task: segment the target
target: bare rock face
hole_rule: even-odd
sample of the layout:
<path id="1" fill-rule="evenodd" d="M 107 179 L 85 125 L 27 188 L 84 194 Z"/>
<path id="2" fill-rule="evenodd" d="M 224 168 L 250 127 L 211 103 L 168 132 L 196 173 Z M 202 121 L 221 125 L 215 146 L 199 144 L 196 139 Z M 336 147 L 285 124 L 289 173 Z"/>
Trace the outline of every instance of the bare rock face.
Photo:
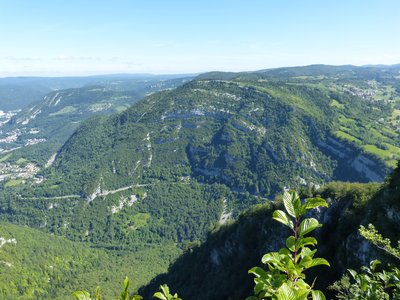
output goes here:
<path id="1" fill-rule="evenodd" d="M 371 181 L 376 182 L 382 182 L 384 179 L 386 170 L 382 166 L 377 159 L 358 152 L 360 151 L 354 148 L 355 147 L 336 138 L 329 136 L 324 141 L 320 140 L 316 141 L 318 146 L 338 160 L 339 167 L 349 167 L 358 174 L 359 178 L 367 182 Z"/>
<path id="2" fill-rule="evenodd" d="M 364 155 L 360 154 L 361 155 L 358 155 L 354 158 L 349 160 L 351 166 L 357 171 L 364 176 L 370 181 L 380 182 L 383 181 L 383 176 L 375 170 L 379 170 L 377 163 L 371 160 L 373 159 L 368 158 Z"/>

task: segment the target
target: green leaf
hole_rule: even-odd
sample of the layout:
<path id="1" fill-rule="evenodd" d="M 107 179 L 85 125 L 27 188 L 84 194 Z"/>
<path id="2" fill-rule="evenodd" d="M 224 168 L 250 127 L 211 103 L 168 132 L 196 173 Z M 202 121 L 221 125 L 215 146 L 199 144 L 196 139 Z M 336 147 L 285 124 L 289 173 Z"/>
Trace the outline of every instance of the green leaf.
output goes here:
<path id="1" fill-rule="evenodd" d="M 168 295 L 170 294 L 169 288 L 168 286 L 164 284 L 165 285 L 161 285 L 160 288 L 163 293 L 163 294 Z"/>
<path id="2" fill-rule="evenodd" d="M 303 214 L 302 209 L 302 204 L 299 196 L 296 191 L 291 193 L 292 197 L 292 201 L 295 213 L 295 217 L 297 218 L 301 216 Z"/>
<path id="3" fill-rule="evenodd" d="M 349 272 L 353 278 L 353 279 L 357 279 L 356 278 L 358 274 L 355 270 L 349 269 L 348 270 Z"/>
<path id="4" fill-rule="evenodd" d="M 310 285 L 303 280 L 304 279 L 299 278 L 296 282 L 296 286 L 300 289 L 307 290 L 309 291 L 311 289 Z M 303 278 L 305 278 L 304 276 Z"/>
<path id="5" fill-rule="evenodd" d="M 293 191 L 289 192 L 285 191 L 283 197 L 283 201 L 285 208 L 289 215 L 293 216 L 291 217 L 296 217 L 296 212 L 293 201 L 297 198 L 298 198 L 297 193 Z"/>
<path id="6" fill-rule="evenodd" d="M 299 227 L 299 234 L 301 237 L 317 228 L 322 227 L 322 225 L 314 218 L 307 218 L 302 221 Z"/>
<path id="7" fill-rule="evenodd" d="M 294 252 L 295 250 L 295 243 L 296 245 L 295 237 L 293 236 L 289 236 L 286 240 L 286 246 L 290 251 Z"/>
<path id="8" fill-rule="evenodd" d="M 257 295 L 264 291 L 266 286 L 266 285 L 265 281 L 257 280 L 257 283 L 254 288 L 254 293 Z"/>
<path id="9" fill-rule="evenodd" d="M 170 294 L 170 291 L 168 286 L 164 284 L 160 286 L 161 292 L 158 292 L 153 295 L 153 297 L 163 300 L 182 300 L 176 293 L 173 295 Z"/>
<path id="10" fill-rule="evenodd" d="M 311 249 L 307 247 L 303 247 L 300 253 L 300 256 L 303 258 L 307 256 L 313 257 L 317 250 L 316 249 L 312 250 Z"/>
<path id="11" fill-rule="evenodd" d="M 304 255 L 306 256 L 303 256 L 299 264 L 301 266 L 305 268 L 305 269 L 309 268 L 312 262 L 312 257 L 308 255 Z"/>
<path id="12" fill-rule="evenodd" d="M 278 253 L 281 255 L 291 256 L 291 252 L 286 248 L 281 248 Z"/>
<path id="13" fill-rule="evenodd" d="M 278 289 L 277 294 L 277 299 L 282 300 L 297 300 L 296 298 L 295 291 L 289 284 L 285 283 Z"/>
<path id="14" fill-rule="evenodd" d="M 130 283 L 129 278 L 126 276 L 123 283 L 124 290 L 128 290 Z"/>
<path id="15" fill-rule="evenodd" d="M 313 237 L 300 237 L 297 242 L 297 248 L 299 249 L 305 246 L 313 246 L 317 245 L 317 240 Z"/>
<path id="16" fill-rule="evenodd" d="M 374 260 L 370 262 L 370 266 L 371 270 L 375 271 L 376 267 L 382 263 L 378 260 Z"/>
<path id="17" fill-rule="evenodd" d="M 324 199 L 320 198 L 316 197 L 318 198 L 309 198 L 305 200 L 305 202 L 304 206 L 306 210 L 309 210 L 318 207 L 322 206 L 323 207 L 328 207 L 328 203 Z"/>
<path id="18" fill-rule="evenodd" d="M 273 212 L 273 219 L 277 221 L 282 223 L 287 226 L 293 230 L 294 226 L 292 221 L 285 212 L 284 212 L 280 210 L 277 210 Z"/>
<path id="19" fill-rule="evenodd" d="M 321 258 L 311 258 L 313 257 L 309 255 L 305 255 L 302 259 L 300 263 L 300 265 L 304 267 L 306 269 L 320 265 L 323 265 L 330 266 L 329 262 L 325 259 Z"/>
<path id="20" fill-rule="evenodd" d="M 306 300 L 309 293 L 309 290 L 296 289 L 296 288 L 288 283 L 284 283 L 277 291 L 276 295 L 278 300 Z"/>
<path id="21" fill-rule="evenodd" d="M 326 259 L 322 258 L 315 258 L 313 259 L 312 260 L 311 264 L 308 268 L 314 267 L 319 265 L 323 265 L 330 266 L 329 262 Z"/>
<path id="22" fill-rule="evenodd" d="M 101 286 L 97 286 L 94 292 L 94 296 L 95 300 L 101 300 L 100 287 Z"/>
<path id="23" fill-rule="evenodd" d="M 162 293 L 161 292 L 157 292 L 152 296 L 161 300 L 168 300 L 166 296 Z"/>
<path id="24" fill-rule="evenodd" d="M 128 293 L 129 285 L 130 285 L 129 278 L 126 276 L 123 283 L 123 290 L 120 294 L 120 295 L 119 299 L 122 300 L 129 300 L 129 291 Z"/>
<path id="25" fill-rule="evenodd" d="M 262 263 L 264 264 L 273 263 L 280 264 L 280 257 L 279 253 L 275 252 L 265 254 L 262 258 Z"/>
<path id="26" fill-rule="evenodd" d="M 71 295 L 74 297 L 78 300 L 91 300 L 90 294 L 88 292 L 84 291 L 76 291 Z"/>
<path id="27" fill-rule="evenodd" d="M 325 296 L 321 291 L 317 290 L 313 290 L 312 293 L 312 300 L 326 300 Z"/>
<path id="28" fill-rule="evenodd" d="M 248 271 L 249 274 L 253 274 L 257 277 L 268 277 L 268 273 L 263 269 L 259 267 L 254 267 Z"/>

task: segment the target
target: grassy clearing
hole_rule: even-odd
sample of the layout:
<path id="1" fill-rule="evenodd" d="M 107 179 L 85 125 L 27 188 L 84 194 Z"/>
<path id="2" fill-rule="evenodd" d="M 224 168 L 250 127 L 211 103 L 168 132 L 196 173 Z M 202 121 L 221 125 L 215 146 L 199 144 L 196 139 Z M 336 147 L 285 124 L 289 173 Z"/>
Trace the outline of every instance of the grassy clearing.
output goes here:
<path id="1" fill-rule="evenodd" d="M 346 133 L 350 133 L 351 131 L 351 129 L 347 127 L 343 126 L 338 127 L 340 128 L 340 131 L 342 131 Z"/>
<path id="2" fill-rule="evenodd" d="M 390 151 L 381 149 L 374 145 L 364 145 L 363 148 L 366 152 L 374 154 L 382 159 L 389 158 L 392 154 Z"/>
<path id="3" fill-rule="evenodd" d="M 388 147 L 388 151 L 389 151 L 394 154 L 396 155 L 400 155 L 400 147 L 398 147 L 388 143 L 386 143 L 384 144 Z"/>
<path id="4" fill-rule="evenodd" d="M 130 97 L 126 96 L 114 96 L 109 99 L 113 101 L 128 99 Z"/>
<path id="5" fill-rule="evenodd" d="M 9 181 L 5 184 L 5 187 L 14 187 L 19 185 L 25 182 L 24 181 L 23 179 L 13 179 Z"/>
<path id="6" fill-rule="evenodd" d="M 21 165 L 27 162 L 28 162 L 28 160 L 24 158 L 19 158 L 16 162 L 16 164 Z"/>
<path id="7" fill-rule="evenodd" d="M 65 107 L 58 111 L 54 113 L 49 114 L 50 117 L 55 116 L 61 115 L 74 112 L 77 110 L 75 107 L 71 106 L 65 106 Z"/>
<path id="8" fill-rule="evenodd" d="M 363 148 L 365 152 L 373 154 L 377 156 L 381 159 L 385 161 L 386 165 L 392 168 L 396 167 L 397 163 L 397 161 L 400 157 L 400 148 L 390 144 L 386 143 L 383 144 L 388 148 L 387 150 L 381 149 L 374 145 L 365 145 L 361 148 Z"/>
<path id="9" fill-rule="evenodd" d="M 259 91 L 265 93 L 267 93 L 273 97 L 281 100 L 289 104 L 294 105 L 298 108 L 310 113 L 311 114 L 316 117 L 320 115 L 321 114 L 316 107 L 311 107 L 310 104 L 300 97 L 288 91 L 283 88 L 281 89 L 275 88 L 271 88 L 259 86 L 253 86 Z M 241 86 L 251 86 L 249 85 L 244 83 L 240 83 Z"/>
<path id="10" fill-rule="evenodd" d="M 356 123 L 357 122 L 353 119 L 348 118 L 342 115 L 339 118 L 339 120 L 340 124 L 345 125 L 345 126 L 350 124 L 355 125 Z"/>
<path id="11" fill-rule="evenodd" d="M 137 213 L 130 218 L 129 223 L 130 227 L 131 227 L 136 230 L 147 225 L 148 220 L 150 219 L 151 215 L 147 213 Z"/>
<path id="12" fill-rule="evenodd" d="M 398 139 L 398 134 L 394 131 L 385 127 L 382 127 L 381 130 L 383 134 L 390 138 L 395 138 L 397 137 Z"/>
<path id="13" fill-rule="evenodd" d="M 336 100 L 332 100 L 332 103 L 331 101 L 330 106 L 335 108 L 342 109 L 344 108 L 344 105 L 340 103 Z"/>
<path id="14" fill-rule="evenodd" d="M 12 155 L 12 153 L 10 153 L 6 155 L 1 158 L 0 159 L 0 163 L 5 161 L 9 159 Z"/>
<path id="15" fill-rule="evenodd" d="M 381 133 L 375 129 L 374 128 L 370 128 L 369 131 L 372 136 L 376 139 L 384 141 L 387 141 L 388 139 L 389 138 L 385 136 Z"/>
<path id="16" fill-rule="evenodd" d="M 342 139 L 348 140 L 349 141 L 354 142 L 358 144 L 362 144 L 362 142 L 357 138 L 345 132 L 341 131 L 336 131 L 334 132 L 336 136 Z"/>

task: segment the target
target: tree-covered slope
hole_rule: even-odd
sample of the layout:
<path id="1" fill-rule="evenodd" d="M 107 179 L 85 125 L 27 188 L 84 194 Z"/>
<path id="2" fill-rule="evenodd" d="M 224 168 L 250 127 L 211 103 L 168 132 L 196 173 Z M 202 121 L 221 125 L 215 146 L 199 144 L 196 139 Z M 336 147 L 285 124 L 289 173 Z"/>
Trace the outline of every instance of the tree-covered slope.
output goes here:
<path id="1" fill-rule="evenodd" d="M 4 161 L 14 162 L 22 157 L 43 166 L 85 119 L 97 115 L 107 115 L 123 111 L 147 94 L 161 90 L 173 88 L 190 79 L 162 77 L 149 76 L 147 77 L 121 77 L 99 77 L 91 78 L 93 82 L 96 78 L 99 83 L 77 88 L 64 89 L 53 91 L 44 95 L 42 99 L 24 108 L 13 116 L 8 122 L 0 125 L 0 141 L 1 153 L 8 153 L 13 152 L 12 156 Z M 90 79 L 82 79 L 82 85 Z M 78 78 L 74 79 L 79 82 Z"/>
<path id="2" fill-rule="evenodd" d="M 272 220 L 272 212 L 281 206 L 279 202 L 267 203 L 253 207 L 241 215 L 236 222 L 221 227 L 209 234 L 205 243 L 191 247 L 170 267 L 168 273 L 158 276 L 147 286 L 141 289 L 141 293 L 147 300 L 157 290 L 159 285 L 167 283 L 172 291 L 178 291 L 180 296 L 184 299 L 243 299 L 252 294 L 253 282 L 252 278 L 246 271 L 253 267 L 260 264 L 260 258 L 265 253 L 278 250 L 283 247 L 285 238 L 288 232 L 282 224 Z M 391 261 L 390 257 L 385 256 L 384 252 L 375 248 L 361 237 L 357 230 L 360 225 L 374 224 L 384 236 L 390 237 L 394 246 L 400 238 L 398 223 L 400 216 L 400 168 L 399 166 L 382 187 L 377 184 L 357 184 L 334 182 L 323 187 L 318 194 L 328 200 L 330 207 L 320 211 L 315 215 L 324 226 L 318 230 L 318 256 L 326 258 L 330 262 L 331 268 L 319 267 L 318 271 L 308 275 L 312 278 L 317 276 L 318 288 L 326 290 L 327 286 L 337 280 L 345 273 L 347 268 L 357 269 L 361 266 L 369 264 L 370 260 L 378 258 L 385 262 Z"/>
<path id="3" fill-rule="evenodd" d="M 93 116 L 113 114 L 124 110 L 147 94 L 161 90 L 173 88 L 190 79 L 186 78 L 179 78 L 172 76 L 130 76 L 117 75 L 113 76 L 99 76 L 87 78 L 75 78 L 70 82 L 74 84 L 97 81 L 98 85 L 90 85 L 79 88 L 73 88 L 53 91 L 42 97 L 41 101 L 36 102 L 17 112 L 0 113 L 0 185 L 13 187 L 21 185 L 41 182 L 44 178 L 37 173 L 52 164 L 57 152 L 70 136 L 81 124 L 85 120 Z"/>
<path id="4" fill-rule="evenodd" d="M 76 243 L 64 238 L 44 233 L 36 230 L 3 222 L 0 225 L 0 298 L 5 300 L 20 299 L 72 299 L 71 295 L 74 290 L 81 288 L 89 288 L 94 289 L 97 285 L 102 285 L 102 292 L 106 298 L 114 296 L 114 291 L 119 289 L 119 283 L 113 279 L 129 276 L 132 280 L 134 289 L 147 282 L 155 275 L 165 271 L 170 261 L 176 257 L 179 253 L 173 245 L 165 243 L 162 248 L 148 245 L 136 245 L 132 251 L 120 250 L 119 251 L 98 249 L 87 243 Z"/>

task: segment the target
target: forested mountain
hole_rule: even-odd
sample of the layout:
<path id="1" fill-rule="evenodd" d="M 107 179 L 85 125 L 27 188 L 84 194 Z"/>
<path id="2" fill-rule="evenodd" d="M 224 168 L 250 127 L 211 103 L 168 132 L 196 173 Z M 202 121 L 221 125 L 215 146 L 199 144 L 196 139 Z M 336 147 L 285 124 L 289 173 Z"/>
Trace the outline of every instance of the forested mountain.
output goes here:
<path id="1" fill-rule="evenodd" d="M 172 245 L 164 262 L 165 267 L 181 251 L 191 249 L 205 240 L 209 232 L 230 220 L 235 220 L 242 212 L 256 204 L 265 203 L 240 217 L 238 222 L 209 235 L 209 240 L 195 252 L 207 259 L 209 252 L 198 252 L 237 229 L 236 235 L 248 242 L 226 252 L 235 255 L 246 255 L 259 261 L 261 245 L 254 253 L 245 244 L 262 243 L 265 234 L 274 235 L 278 241 L 282 232 L 266 217 L 275 205 L 269 202 L 285 189 L 303 189 L 307 194 L 317 191 L 334 202 L 329 212 L 332 222 L 344 214 L 339 230 L 355 232 L 367 210 L 361 210 L 378 188 L 377 184 L 358 185 L 332 184 L 320 190 L 321 185 L 334 180 L 366 182 L 382 182 L 400 158 L 400 90 L 399 69 L 395 67 L 316 66 L 277 69 L 246 73 L 206 73 L 180 86 L 182 82 L 170 81 L 177 88 L 153 87 L 164 91 L 150 94 L 127 109 L 128 102 L 138 99 L 137 94 L 126 88 L 108 88 L 104 85 L 52 92 L 40 103 L 17 116 L 6 126 L 24 126 L 31 131 L 38 128 L 50 138 L 72 136 L 59 148 L 43 148 L 37 157 L 53 156 L 51 163 L 39 162 L 33 178 L 14 179 L 1 184 L 0 220 L 38 228 L 45 232 L 62 236 L 117 256 L 122 251 L 146 251 L 146 247 L 162 247 Z M 0 162 L 13 160 L 22 169 L 30 164 L 20 149 L 3 155 Z M 146 279 L 163 271 L 155 265 L 148 265 Z M 209 266 L 225 266 L 218 251 Z M 169 280 L 186 260 L 186 255 L 172 267 Z M 98 110 L 105 113 L 118 112 L 110 116 L 99 115 L 77 124 Z M 259 227 L 265 228 L 259 240 L 250 242 Z M 238 294 L 244 295 L 251 283 L 251 278 Z M 354 222 L 346 215 L 355 213 L 359 218 Z M 341 261 L 332 275 L 342 271 Z M 245 225 L 255 218 L 257 225 Z M 191 295 L 182 287 L 183 295 Z M 240 273 L 246 276 L 246 269 L 241 269 Z M 52 145 L 61 145 L 60 139 Z M 266 221 L 258 222 L 258 216 Z M 38 113 L 31 119 L 33 111 Z"/>
<path id="2" fill-rule="evenodd" d="M 253 207 L 241 215 L 236 222 L 221 227 L 210 233 L 205 243 L 191 247 L 175 262 L 170 267 L 168 273 L 158 276 L 147 286 L 139 291 L 148 300 L 158 289 L 159 285 L 167 283 L 172 291 L 178 291 L 180 296 L 184 299 L 221 299 L 242 300 L 253 293 L 253 281 L 251 277 L 246 271 L 257 265 L 261 266 L 260 259 L 264 253 L 279 250 L 285 242 L 285 237 L 289 235 L 289 230 L 272 219 L 272 214 L 274 210 L 283 206 L 281 202 L 267 203 Z M 318 195 L 324 197 L 330 203 L 329 208 L 321 210 L 314 215 L 324 226 L 317 232 L 318 246 L 318 256 L 326 258 L 330 262 L 331 267 L 323 266 L 308 275 L 312 278 L 317 277 L 317 284 L 316 288 L 324 290 L 328 295 L 328 299 L 336 299 L 333 294 L 329 295 L 328 285 L 339 279 L 350 268 L 357 270 L 362 266 L 368 265 L 371 260 L 378 258 L 385 263 L 395 261 L 383 251 L 370 244 L 359 235 L 357 230 L 361 225 L 374 224 L 384 236 L 389 237 L 394 245 L 400 240 L 400 233 L 398 223 L 400 219 L 400 164 L 384 185 L 334 182 L 328 184 L 318 191 Z M 310 194 L 303 194 L 302 197 L 310 197 Z"/>
<path id="3" fill-rule="evenodd" d="M 262 182 L 262 178 L 271 177 L 274 170 L 268 170 L 279 165 L 281 172 L 284 164 L 294 164 L 288 169 L 293 170 L 295 165 L 312 175 L 307 178 L 320 182 L 330 178 L 382 181 L 385 173 L 384 168 L 375 167 L 381 160 L 388 166 L 394 167 L 400 152 L 398 135 L 399 131 L 398 109 L 400 98 L 398 93 L 399 81 L 391 76 L 382 83 L 374 82 L 361 86 L 366 80 L 363 68 L 354 68 L 354 78 L 349 79 L 347 73 L 340 69 L 325 80 L 319 80 L 317 85 L 313 84 L 314 77 L 285 76 L 285 82 L 280 81 L 280 77 L 270 79 L 270 71 L 264 75 L 248 74 L 238 74 L 236 78 L 228 81 L 207 80 L 207 74 L 175 90 L 150 96 L 122 114 L 103 121 L 94 121 L 90 126 L 95 134 L 80 129 L 61 150 L 58 161 L 64 164 L 71 160 L 69 151 L 83 144 L 79 139 L 85 139 L 89 136 L 99 141 L 104 137 L 103 148 L 99 149 L 89 146 L 82 152 L 95 151 L 100 155 L 103 149 L 107 151 L 119 147 L 113 140 L 118 140 L 123 146 L 137 144 L 153 148 L 146 151 L 139 149 L 133 152 L 149 152 L 139 165 L 137 171 L 148 165 L 150 170 L 157 168 L 169 169 L 171 163 L 187 166 L 196 178 L 204 177 L 204 181 L 218 181 L 252 193 L 274 193 L 274 186 Z M 106 164 L 102 161 L 106 173 L 130 175 L 126 171 L 111 172 L 110 161 Z M 134 168 L 138 160 L 132 155 L 124 166 L 129 169 Z M 174 157 L 175 161 L 159 159 L 159 153 Z M 354 172 L 341 172 L 349 163 Z M 294 181 L 295 177 L 303 175 L 299 173 L 293 175 L 285 184 Z M 86 192 L 83 187 L 80 191 Z M 308 74 L 306 67 L 304 73 Z"/>
<path id="4" fill-rule="evenodd" d="M 127 76 L 114 76 L 100 76 L 85 78 L 81 81 L 82 86 L 85 82 L 97 80 L 97 85 L 89 85 L 84 87 L 59 90 L 48 93 L 42 99 L 17 112 L 9 112 L 0 114 L 0 162 L 6 165 L 0 172 L 0 178 L 5 182 L 12 180 L 10 184 L 19 184 L 30 178 L 35 178 L 38 169 L 51 164 L 58 150 L 85 119 L 97 115 L 107 115 L 125 110 L 131 105 L 148 94 L 161 90 L 175 88 L 191 78 L 176 78 L 172 76 L 144 76 Z M 79 78 L 71 78 L 71 84 L 79 82 Z M 53 79 L 49 82 L 57 83 Z M 60 79 L 61 83 L 65 83 Z M 41 180 L 37 178 L 33 180 Z"/>

